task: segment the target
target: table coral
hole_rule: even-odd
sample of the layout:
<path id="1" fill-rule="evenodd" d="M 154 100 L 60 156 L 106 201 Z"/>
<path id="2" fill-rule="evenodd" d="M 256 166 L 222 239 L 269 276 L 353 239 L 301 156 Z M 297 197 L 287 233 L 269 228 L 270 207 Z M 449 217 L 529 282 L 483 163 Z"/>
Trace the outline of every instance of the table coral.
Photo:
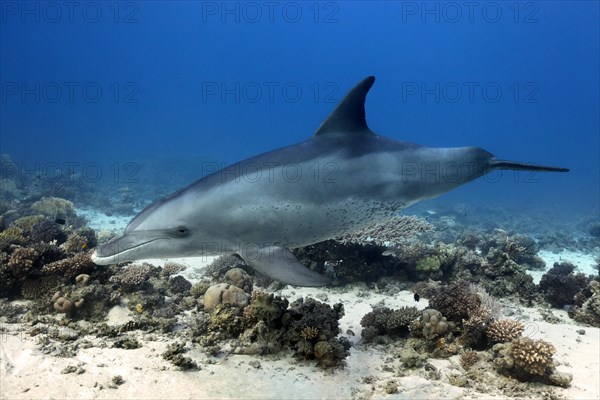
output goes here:
<path id="1" fill-rule="evenodd" d="M 31 205 L 31 209 L 35 212 L 47 216 L 54 220 L 58 217 L 68 218 L 71 217 L 76 217 L 76 212 L 73 203 L 70 201 L 65 199 L 54 197 L 44 197 Z"/>

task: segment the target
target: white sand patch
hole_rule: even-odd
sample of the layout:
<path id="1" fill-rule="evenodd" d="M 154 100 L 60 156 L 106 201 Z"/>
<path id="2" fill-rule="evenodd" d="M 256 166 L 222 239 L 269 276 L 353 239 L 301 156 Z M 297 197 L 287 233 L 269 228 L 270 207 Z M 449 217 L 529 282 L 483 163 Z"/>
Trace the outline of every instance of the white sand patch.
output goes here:
<path id="1" fill-rule="evenodd" d="M 124 324 L 130 321 L 132 318 L 133 313 L 124 305 L 116 305 L 111 308 L 108 313 L 106 319 L 106 324 L 110 326 L 116 326 Z"/>
<path id="2" fill-rule="evenodd" d="M 152 259 L 142 260 L 143 262 L 147 262 L 153 265 L 163 267 L 168 261 L 186 266 L 186 269 L 181 273 L 176 275 L 181 275 L 193 284 L 197 283 L 201 278 L 203 269 L 210 265 L 218 256 L 201 256 L 197 257 L 166 258 L 156 259 Z"/>
<path id="3" fill-rule="evenodd" d="M 114 215 L 110 216 L 103 213 L 97 210 L 89 209 L 76 209 L 77 215 L 86 218 L 88 222 L 87 225 L 91 228 L 97 231 L 109 231 L 117 234 L 123 231 L 132 218 L 131 216 Z"/>

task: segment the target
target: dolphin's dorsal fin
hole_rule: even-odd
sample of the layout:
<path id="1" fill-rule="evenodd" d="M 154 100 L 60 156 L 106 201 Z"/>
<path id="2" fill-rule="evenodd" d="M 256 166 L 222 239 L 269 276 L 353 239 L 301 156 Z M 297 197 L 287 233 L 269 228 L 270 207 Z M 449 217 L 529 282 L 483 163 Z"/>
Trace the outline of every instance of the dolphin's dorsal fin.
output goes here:
<path id="1" fill-rule="evenodd" d="M 359 133 L 370 132 L 366 122 L 364 103 L 368 92 L 372 86 L 375 80 L 375 76 L 369 76 L 356 85 L 342 100 L 324 122 L 320 126 L 315 133 L 314 136 L 324 135 L 333 132 L 338 132 Z"/>

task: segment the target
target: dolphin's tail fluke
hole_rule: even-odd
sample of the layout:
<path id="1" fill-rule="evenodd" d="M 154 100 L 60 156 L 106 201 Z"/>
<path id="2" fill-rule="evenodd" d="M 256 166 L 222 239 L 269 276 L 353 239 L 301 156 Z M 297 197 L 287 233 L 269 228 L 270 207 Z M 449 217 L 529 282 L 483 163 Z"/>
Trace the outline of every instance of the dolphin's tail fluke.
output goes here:
<path id="1" fill-rule="evenodd" d="M 545 166 L 533 164 L 517 162 L 505 160 L 494 159 L 490 163 L 491 170 L 492 169 L 521 170 L 526 171 L 558 172 L 569 172 L 568 168 Z"/>

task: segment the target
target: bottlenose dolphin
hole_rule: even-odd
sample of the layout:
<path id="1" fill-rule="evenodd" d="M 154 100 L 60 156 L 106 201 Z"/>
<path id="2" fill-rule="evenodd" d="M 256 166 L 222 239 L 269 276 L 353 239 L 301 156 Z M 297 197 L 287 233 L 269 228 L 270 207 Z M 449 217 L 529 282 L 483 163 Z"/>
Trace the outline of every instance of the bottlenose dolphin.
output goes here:
<path id="1" fill-rule="evenodd" d="M 380 136 L 369 129 L 366 122 L 364 105 L 367 93 L 376 79 L 371 76 L 358 83 L 343 99 L 310 139 L 298 144 L 261 154 L 206 176 L 171 195 L 148 206 L 129 223 L 122 236 L 96 248 L 91 259 L 101 265 L 144 259 L 234 253 L 242 257 L 251 267 L 281 282 L 301 286 L 320 286 L 329 283 L 330 279 L 303 266 L 288 249 L 312 244 L 354 231 L 363 226 L 388 218 L 404 208 L 421 200 L 438 196 L 496 169 L 565 172 L 569 169 L 500 160 L 479 147 L 431 148 Z"/>

